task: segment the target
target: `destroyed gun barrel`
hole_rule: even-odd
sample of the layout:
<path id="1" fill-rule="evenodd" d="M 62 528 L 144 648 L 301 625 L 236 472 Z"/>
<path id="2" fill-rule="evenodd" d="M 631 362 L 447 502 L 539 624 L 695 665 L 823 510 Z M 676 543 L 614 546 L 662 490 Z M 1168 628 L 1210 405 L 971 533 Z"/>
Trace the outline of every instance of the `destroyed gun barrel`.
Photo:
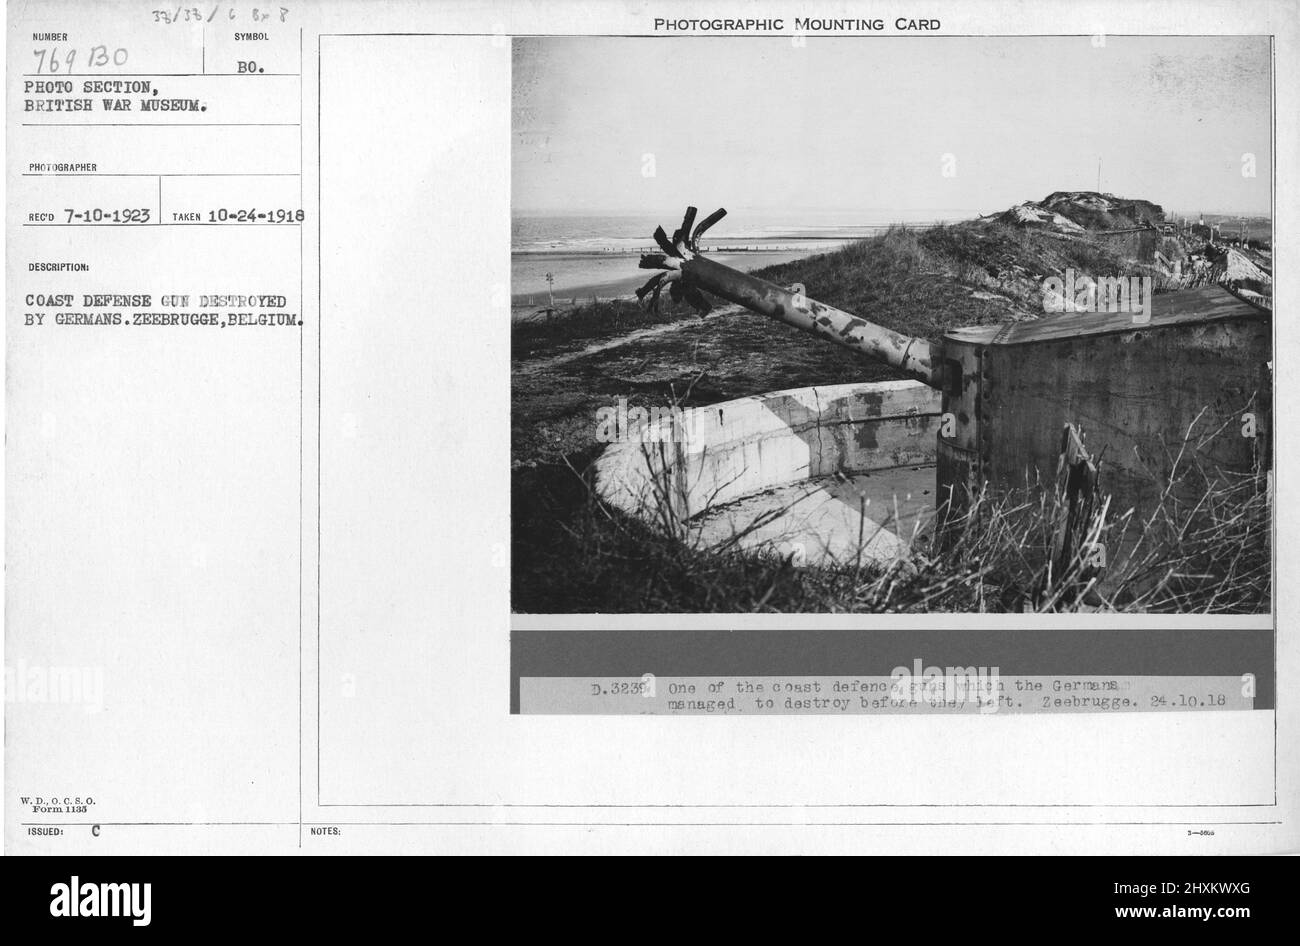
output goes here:
<path id="1" fill-rule="evenodd" d="M 697 209 L 688 207 L 683 223 L 670 240 L 660 227 L 654 236 L 663 253 L 642 255 L 641 268 L 660 270 L 636 293 L 640 300 L 651 294 L 653 306 L 666 284 L 674 302 L 683 298 L 702 314 L 711 308 L 703 291 L 885 363 L 935 388 L 941 385 L 931 344 L 923 339 L 905 335 L 807 297 L 802 291 L 793 291 L 703 257 L 698 251 L 698 240 L 703 233 L 725 215 L 725 210 L 717 210 L 691 231 Z"/>

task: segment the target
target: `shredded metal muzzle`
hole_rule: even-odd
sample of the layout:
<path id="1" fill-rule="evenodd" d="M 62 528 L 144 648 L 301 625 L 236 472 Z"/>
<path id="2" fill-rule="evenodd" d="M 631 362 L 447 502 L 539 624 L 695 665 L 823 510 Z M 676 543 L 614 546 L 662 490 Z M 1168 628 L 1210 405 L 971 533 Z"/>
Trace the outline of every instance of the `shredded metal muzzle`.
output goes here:
<path id="1" fill-rule="evenodd" d="M 689 281 L 683 279 L 683 264 L 695 259 L 700 237 L 726 215 L 726 209 L 720 208 L 693 227 L 698 208 L 688 206 L 681 226 L 676 230 L 670 240 L 661 226 L 654 231 L 654 239 L 664 253 L 658 254 L 642 254 L 639 268 L 661 270 L 636 292 L 638 299 L 643 300 L 647 294 L 651 295 L 651 308 L 656 311 L 660 293 L 666 284 L 669 288 L 670 297 L 675 303 L 684 299 L 701 315 L 709 313 L 712 306 L 700 290 Z"/>

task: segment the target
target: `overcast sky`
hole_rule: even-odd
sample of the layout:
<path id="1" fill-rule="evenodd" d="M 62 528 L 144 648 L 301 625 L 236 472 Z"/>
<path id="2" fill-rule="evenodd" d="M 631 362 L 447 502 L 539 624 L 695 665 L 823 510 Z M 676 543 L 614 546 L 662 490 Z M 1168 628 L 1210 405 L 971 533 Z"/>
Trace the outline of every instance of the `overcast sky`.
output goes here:
<path id="1" fill-rule="evenodd" d="M 520 212 L 678 213 L 685 204 L 783 212 L 839 210 L 867 214 L 891 209 L 990 212 L 1057 190 L 1096 188 L 1098 158 L 1102 161 L 1102 190 L 1159 202 L 1166 210 L 1268 213 L 1270 206 L 1270 50 L 1267 38 L 1107 38 L 1101 48 L 1090 38 L 809 38 L 801 49 L 788 38 L 572 38 L 514 40 L 513 206 Z M 1241 174 L 1244 153 L 1256 155 L 1256 177 Z M 955 176 L 943 176 L 945 154 L 955 158 Z M 642 172 L 653 154 L 653 176 Z"/>

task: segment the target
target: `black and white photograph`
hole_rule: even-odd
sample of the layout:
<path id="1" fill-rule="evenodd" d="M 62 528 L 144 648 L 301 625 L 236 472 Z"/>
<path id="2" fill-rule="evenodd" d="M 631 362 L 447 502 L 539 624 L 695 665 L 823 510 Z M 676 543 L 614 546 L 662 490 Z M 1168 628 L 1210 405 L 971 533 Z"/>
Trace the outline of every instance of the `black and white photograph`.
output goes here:
<path id="1" fill-rule="evenodd" d="M 1270 614 L 1273 594 L 1272 47 L 1268 36 L 826 36 L 816 19 L 792 36 L 516 37 L 512 52 L 511 390 L 512 606 L 516 612 L 925 612 Z"/>

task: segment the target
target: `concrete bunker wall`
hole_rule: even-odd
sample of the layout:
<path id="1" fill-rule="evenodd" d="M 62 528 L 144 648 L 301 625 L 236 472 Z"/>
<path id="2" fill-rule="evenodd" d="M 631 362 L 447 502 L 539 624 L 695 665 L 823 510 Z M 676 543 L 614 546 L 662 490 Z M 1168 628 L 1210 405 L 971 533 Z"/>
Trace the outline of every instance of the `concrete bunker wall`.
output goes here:
<path id="1" fill-rule="evenodd" d="M 656 523 L 683 522 L 707 510 L 792 483 L 843 473 L 849 475 L 897 467 L 933 463 L 942 396 L 937 391 L 915 380 L 806 387 L 773 392 L 685 410 L 628 432 L 621 441 L 610 445 L 595 463 L 595 483 L 598 494 L 617 509 Z"/>

